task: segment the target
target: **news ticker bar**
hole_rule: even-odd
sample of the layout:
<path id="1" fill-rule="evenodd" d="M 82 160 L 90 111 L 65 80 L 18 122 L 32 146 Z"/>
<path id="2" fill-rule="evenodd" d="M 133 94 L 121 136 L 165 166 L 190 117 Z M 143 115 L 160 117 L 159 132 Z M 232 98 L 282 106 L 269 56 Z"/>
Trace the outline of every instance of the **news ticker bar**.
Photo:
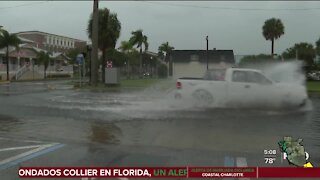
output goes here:
<path id="1" fill-rule="evenodd" d="M 45 178 L 122 178 L 173 178 L 320 178 L 320 168 L 306 168 L 284 167 L 23 167 L 19 168 L 19 178 L 34 178 L 38 177 Z"/>

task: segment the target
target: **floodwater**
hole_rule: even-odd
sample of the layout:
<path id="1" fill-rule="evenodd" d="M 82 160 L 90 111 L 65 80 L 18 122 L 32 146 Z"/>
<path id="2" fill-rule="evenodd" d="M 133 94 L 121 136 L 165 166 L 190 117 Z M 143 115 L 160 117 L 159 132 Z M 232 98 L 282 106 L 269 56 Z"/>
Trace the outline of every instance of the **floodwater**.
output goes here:
<path id="1" fill-rule="evenodd" d="M 263 159 L 263 150 L 278 149 L 277 142 L 285 136 L 292 136 L 296 138 L 302 138 L 306 151 L 309 153 L 314 166 L 320 166 L 320 112 L 316 109 L 320 109 L 320 96 L 315 94 L 310 96 L 314 107 L 312 111 L 304 112 L 285 112 L 220 109 L 208 109 L 204 110 L 190 108 L 184 109 L 174 102 L 171 92 L 148 90 L 141 92 L 136 91 L 93 93 L 95 92 L 74 90 L 64 82 L 52 82 L 48 84 L 43 82 L 14 83 L 0 86 L 0 137 L 20 138 L 58 142 L 66 144 L 79 144 L 85 146 L 91 146 L 95 144 L 114 145 L 124 148 L 137 147 L 144 151 L 150 148 L 164 148 L 169 150 L 188 150 L 194 152 L 206 151 L 214 154 L 229 155 L 235 154 L 248 157 L 248 164 L 252 166 L 265 165 Z M 214 166 L 224 165 L 218 161 L 210 165 Z M 185 161 L 191 161 L 192 157 L 184 157 Z M 279 166 L 283 165 L 278 161 Z M 197 162 L 199 166 L 202 162 Z"/>

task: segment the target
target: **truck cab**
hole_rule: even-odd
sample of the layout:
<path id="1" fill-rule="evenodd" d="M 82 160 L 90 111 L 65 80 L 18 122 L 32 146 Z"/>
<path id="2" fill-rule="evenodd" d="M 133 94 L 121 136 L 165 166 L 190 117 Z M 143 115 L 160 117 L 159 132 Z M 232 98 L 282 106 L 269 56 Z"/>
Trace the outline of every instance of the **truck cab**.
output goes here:
<path id="1" fill-rule="evenodd" d="M 283 83 L 278 83 L 265 76 L 262 71 L 255 69 L 231 68 L 226 69 L 210 69 L 204 74 L 203 78 L 179 78 L 177 81 L 177 91 L 175 97 L 178 98 L 188 98 L 193 102 L 199 103 L 202 106 L 216 106 L 231 107 L 270 108 L 290 107 L 292 106 L 296 107 L 305 104 L 307 97 L 305 87 L 296 85 Z"/>

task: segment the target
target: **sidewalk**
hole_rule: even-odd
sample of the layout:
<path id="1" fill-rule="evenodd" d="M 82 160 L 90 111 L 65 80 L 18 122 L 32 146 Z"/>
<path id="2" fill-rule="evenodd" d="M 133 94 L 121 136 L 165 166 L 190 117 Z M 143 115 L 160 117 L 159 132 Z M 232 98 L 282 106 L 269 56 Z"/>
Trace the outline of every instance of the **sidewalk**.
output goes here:
<path id="1" fill-rule="evenodd" d="M 9 81 L 1 81 L 0 79 L 0 85 L 5 84 L 7 84 L 11 82 Z"/>

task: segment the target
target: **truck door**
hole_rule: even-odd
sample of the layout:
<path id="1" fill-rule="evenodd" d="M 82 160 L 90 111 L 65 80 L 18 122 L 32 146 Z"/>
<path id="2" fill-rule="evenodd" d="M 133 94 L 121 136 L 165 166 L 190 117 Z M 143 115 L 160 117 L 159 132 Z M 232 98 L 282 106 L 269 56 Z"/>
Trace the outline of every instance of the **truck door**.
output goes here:
<path id="1" fill-rule="evenodd" d="M 254 104 L 259 107 L 272 107 L 276 104 L 278 104 L 278 102 L 280 99 L 278 91 L 273 85 L 273 82 L 267 78 L 262 74 L 261 73 L 252 71 L 248 71 L 247 74 L 248 81 L 252 83 L 255 88 L 252 90 L 256 90 L 256 92 L 253 92 L 256 100 Z"/>
<path id="2" fill-rule="evenodd" d="M 263 75 L 257 72 L 252 71 L 238 70 L 234 70 L 232 74 L 231 82 L 229 83 L 228 88 L 228 96 L 229 102 L 228 100 L 228 105 L 235 107 L 255 107 L 253 108 L 264 106 L 265 101 L 267 97 L 267 92 L 269 88 L 266 84 L 270 83 Z"/>

